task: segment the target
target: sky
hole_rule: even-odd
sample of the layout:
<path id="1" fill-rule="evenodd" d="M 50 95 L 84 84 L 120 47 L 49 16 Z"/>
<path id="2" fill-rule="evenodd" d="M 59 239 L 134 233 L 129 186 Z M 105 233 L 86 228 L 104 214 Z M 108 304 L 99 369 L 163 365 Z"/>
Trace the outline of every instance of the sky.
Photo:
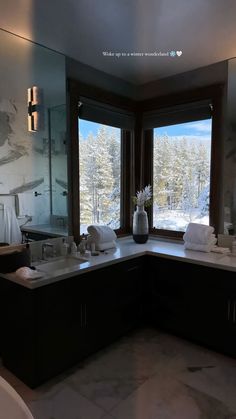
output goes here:
<path id="1" fill-rule="evenodd" d="M 174 125 L 167 126 L 158 128 L 155 128 L 154 133 L 157 135 L 167 135 L 170 137 L 180 137 L 180 138 L 184 137 L 187 139 L 201 139 L 201 141 L 206 140 L 210 141 L 211 137 L 211 119 L 206 119 L 208 120 L 203 120 Z M 85 138 L 91 133 L 96 136 L 98 130 L 101 124 L 84 120 L 79 120 L 79 131 L 81 135 Z M 112 128 L 115 129 L 119 128 Z"/>
<path id="2" fill-rule="evenodd" d="M 79 133 L 84 137 L 82 138 L 86 139 L 90 132 L 91 133 L 95 136 L 97 135 L 97 132 L 102 124 L 97 123 L 80 119 L 78 122 L 79 124 Z M 119 131 L 119 128 L 116 128 L 107 126 L 107 127 L 113 129 L 111 130 L 115 130 Z"/>
<path id="3" fill-rule="evenodd" d="M 157 135 L 167 135 L 170 137 L 180 137 L 180 138 L 184 137 L 187 139 L 200 139 L 201 141 L 206 140 L 208 141 L 211 140 L 211 128 L 212 122 L 211 118 L 206 120 L 203 120 L 174 125 L 166 126 L 158 128 L 155 128 L 154 133 Z"/>

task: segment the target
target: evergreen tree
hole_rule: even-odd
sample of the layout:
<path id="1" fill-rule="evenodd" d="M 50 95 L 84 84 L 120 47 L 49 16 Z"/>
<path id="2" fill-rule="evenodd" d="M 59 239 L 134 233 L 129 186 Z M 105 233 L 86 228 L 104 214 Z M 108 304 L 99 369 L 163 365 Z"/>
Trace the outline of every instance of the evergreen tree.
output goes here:
<path id="1" fill-rule="evenodd" d="M 209 153 L 211 149 L 204 143 L 194 142 L 190 142 L 185 138 L 176 138 L 165 135 L 160 136 L 156 135 L 154 139 L 153 183 L 154 199 L 154 220 L 158 218 L 158 212 L 161 209 L 166 212 L 170 210 L 178 211 L 182 211 L 184 217 L 187 217 L 189 221 L 206 213 L 208 207 L 209 197 L 209 190 L 207 194 L 209 187 L 210 159 Z"/>
<path id="2" fill-rule="evenodd" d="M 121 133 L 120 129 L 113 128 L 109 130 L 109 134 L 106 139 L 108 139 L 107 144 L 111 160 L 112 167 L 112 171 L 114 184 L 112 193 L 110 197 L 110 206 L 111 204 L 110 210 L 113 215 L 109 224 L 113 228 L 120 228 L 120 199 L 121 165 L 121 146 L 120 148 L 121 140 Z"/>
<path id="3" fill-rule="evenodd" d="M 119 139 L 114 131 L 110 131 L 107 126 L 101 125 L 95 137 L 91 132 L 86 139 L 80 138 L 79 150 L 80 162 L 80 179 L 81 223 L 86 225 L 94 223 L 99 224 L 106 224 L 110 225 L 114 228 L 120 227 L 120 143 Z"/>
<path id="4" fill-rule="evenodd" d="M 93 184 L 94 171 L 93 168 L 93 146 L 94 138 L 92 134 L 88 135 L 87 139 L 83 139 L 82 135 L 80 135 L 79 152 L 80 179 L 80 224 L 90 225 L 93 221 L 93 195 L 91 192 L 91 184 Z"/>

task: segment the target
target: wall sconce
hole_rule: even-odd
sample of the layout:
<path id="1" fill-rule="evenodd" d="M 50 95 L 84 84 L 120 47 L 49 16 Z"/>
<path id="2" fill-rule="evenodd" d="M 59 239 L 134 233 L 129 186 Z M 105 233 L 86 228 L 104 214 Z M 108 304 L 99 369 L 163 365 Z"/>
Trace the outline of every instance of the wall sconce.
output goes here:
<path id="1" fill-rule="evenodd" d="M 28 97 L 28 131 L 33 132 L 35 132 L 39 130 L 39 116 L 40 96 L 40 89 L 36 86 L 27 89 Z"/>

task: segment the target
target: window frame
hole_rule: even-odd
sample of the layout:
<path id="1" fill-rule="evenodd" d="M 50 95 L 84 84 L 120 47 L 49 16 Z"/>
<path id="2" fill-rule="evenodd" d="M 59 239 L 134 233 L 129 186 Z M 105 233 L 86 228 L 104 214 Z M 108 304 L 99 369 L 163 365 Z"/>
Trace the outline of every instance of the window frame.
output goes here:
<path id="1" fill-rule="evenodd" d="M 134 102 L 128 98 L 122 97 L 89 85 L 69 79 L 67 90 L 67 100 L 69 105 L 68 120 L 68 137 L 69 141 L 68 154 L 68 203 L 69 225 L 69 234 L 73 235 L 77 244 L 80 240 L 80 198 L 79 165 L 79 143 L 78 128 L 79 108 L 78 103 L 81 96 L 87 97 L 97 101 L 104 105 L 119 107 L 121 109 L 128 112 L 133 112 L 135 107 Z M 120 195 L 121 209 L 120 228 L 114 231 L 119 236 L 131 233 L 131 199 L 133 187 L 133 174 L 132 170 L 134 158 L 133 148 L 134 140 L 133 130 L 121 129 L 121 197 Z"/>
<path id="2" fill-rule="evenodd" d="M 184 105 L 202 100 L 209 99 L 213 105 L 212 118 L 211 147 L 210 185 L 209 224 L 213 226 L 217 235 L 220 228 L 220 216 L 221 210 L 220 206 L 221 186 L 220 182 L 222 170 L 222 164 L 221 159 L 223 144 L 222 138 L 223 104 L 223 85 L 217 85 L 173 95 L 145 101 L 140 105 L 143 112 L 148 111 L 157 111 L 166 108 L 180 105 Z M 154 129 L 142 130 L 143 153 L 145 165 L 143 165 L 142 178 L 143 185 L 149 184 L 153 185 L 153 133 Z M 153 225 L 153 206 L 147 209 L 150 226 L 150 233 L 157 236 L 173 238 L 181 240 L 183 236 L 184 232 L 161 229 L 156 229 Z"/>

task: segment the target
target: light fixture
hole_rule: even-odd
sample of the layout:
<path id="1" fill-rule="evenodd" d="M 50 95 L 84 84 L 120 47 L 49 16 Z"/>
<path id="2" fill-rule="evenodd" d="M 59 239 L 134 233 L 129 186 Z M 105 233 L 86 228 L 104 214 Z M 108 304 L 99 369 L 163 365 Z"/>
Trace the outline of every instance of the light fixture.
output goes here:
<path id="1" fill-rule="evenodd" d="M 28 92 L 28 131 L 33 132 L 35 132 L 39 130 L 39 115 L 40 95 L 40 89 L 36 86 L 32 86 L 34 87 L 28 88 L 27 94 Z"/>

